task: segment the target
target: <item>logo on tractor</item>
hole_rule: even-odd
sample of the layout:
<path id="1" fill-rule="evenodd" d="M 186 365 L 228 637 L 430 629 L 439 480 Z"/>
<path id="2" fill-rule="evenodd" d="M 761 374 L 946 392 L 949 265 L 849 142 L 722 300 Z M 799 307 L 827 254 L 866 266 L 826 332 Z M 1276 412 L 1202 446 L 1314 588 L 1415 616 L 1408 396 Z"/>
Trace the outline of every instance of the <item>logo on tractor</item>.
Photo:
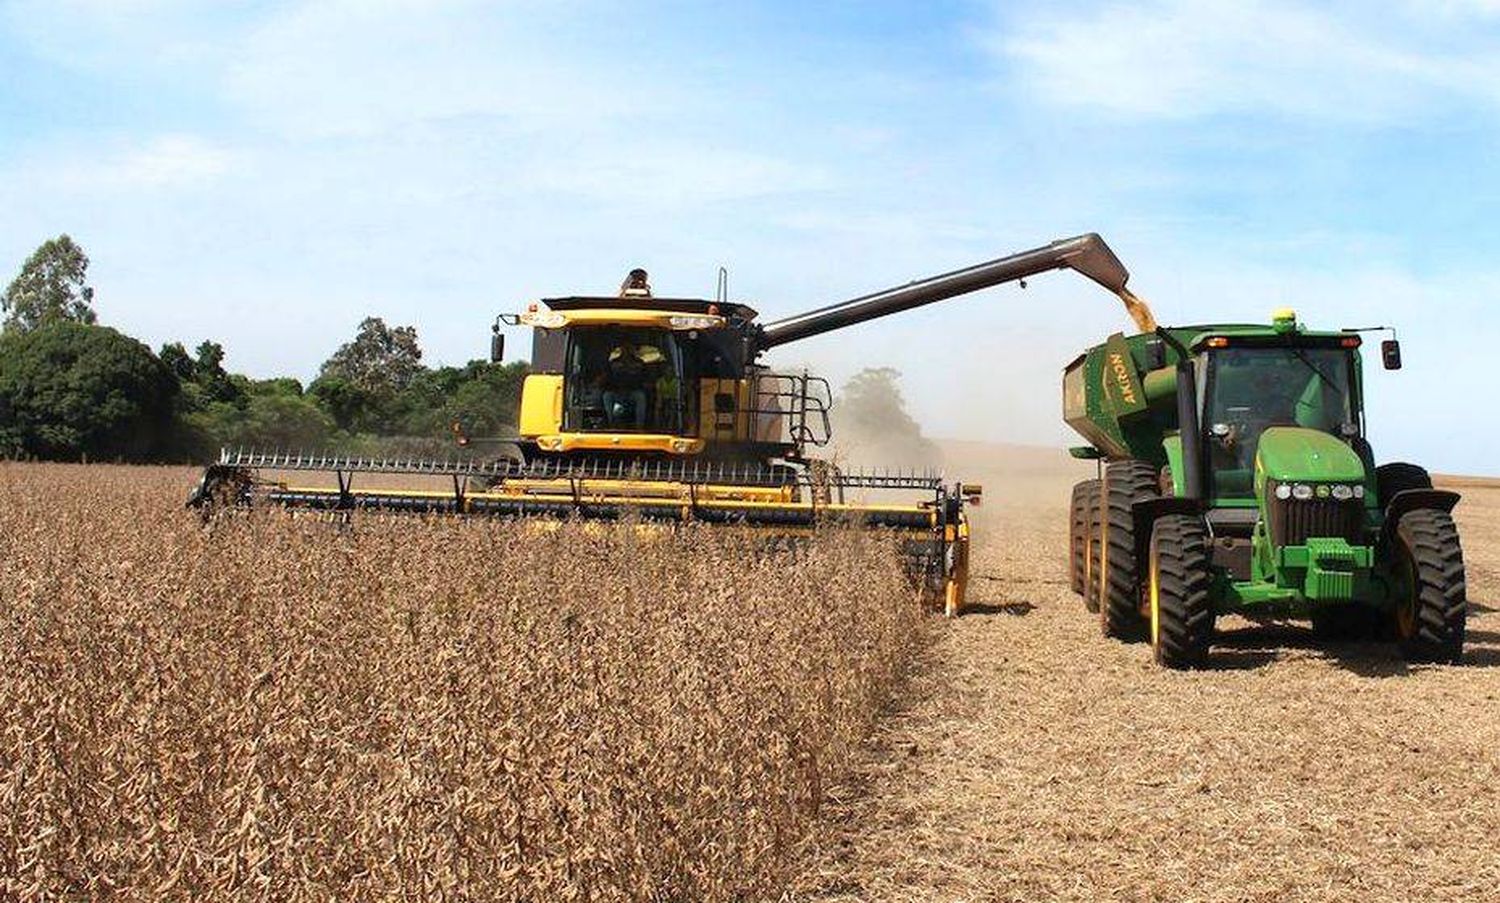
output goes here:
<path id="1" fill-rule="evenodd" d="M 1121 398 L 1125 404 L 1133 406 L 1138 403 L 1134 390 L 1132 374 L 1121 353 L 1117 352 L 1110 352 L 1108 356 L 1108 364 L 1115 377 Z"/>

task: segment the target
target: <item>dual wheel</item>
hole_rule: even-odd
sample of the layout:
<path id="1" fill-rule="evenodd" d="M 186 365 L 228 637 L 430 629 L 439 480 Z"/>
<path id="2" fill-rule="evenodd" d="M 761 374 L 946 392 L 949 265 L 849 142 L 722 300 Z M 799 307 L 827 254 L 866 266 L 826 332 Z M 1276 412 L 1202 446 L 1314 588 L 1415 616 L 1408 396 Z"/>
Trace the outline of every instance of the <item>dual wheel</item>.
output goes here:
<path id="1" fill-rule="evenodd" d="M 1084 481 L 1074 487 L 1070 515 L 1070 582 L 1075 592 L 1081 594 L 1089 611 L 1097 614 L 1101 632 L 1106 636 L 1124 640 L 1139 640 L 1148 637 L 1148 620 L 1142 601 L 1133 506 L 1138 502 L 1160 495 L 1156 468 L 1142 461 L 1121 461 L 1108 464 L 1101 479 Z"/>

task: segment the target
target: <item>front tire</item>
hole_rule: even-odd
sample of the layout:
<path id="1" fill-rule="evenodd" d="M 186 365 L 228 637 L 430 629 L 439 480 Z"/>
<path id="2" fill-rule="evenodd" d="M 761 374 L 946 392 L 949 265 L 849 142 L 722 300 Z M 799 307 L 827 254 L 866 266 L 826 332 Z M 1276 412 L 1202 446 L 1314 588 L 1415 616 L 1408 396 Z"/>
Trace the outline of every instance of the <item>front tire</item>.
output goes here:
<path id="1" fill-rule="evenodd" d="M 1082 592 L 1085 607 L 1088 612 L 1097 614 L 1099 610 L 1099 576 L 1101 556 L 1101 529 L 1100 525 L 1101 485 L 1099 480 L 1090 480 L 1084 494 L 1083 528 L 1084 532 L 1083 540 L 1084 560 L 1083 572 L 1084 584 Z"/>
<path id="2" fill-rule="evenodd" d="M 1106 636 L 1129 641 L 1143 639 L 1147 626 L 1140 609 L 1142 569 L 1136 559 L 1136 539 L 1132 509 L 1135 502 L 1157 497 L 1158 471 L 1149 463 L 1135 459 L 1110 463 L 1106 469 L 1101 507 L 1102 529 L 1099 538 L 1102 559 L 1099 571 L 1099 607 L 1101 632 Z"/>
<path id="3" fill-rule="evenodd" d="M 1211 555 L 1207 531 L 1201 518 L 1189 515 L 1165 515 L 1153 524 L 1148 563 L 1148 598 L 1150 613 L 1150 637 L 1155 659 L 1160 664 L 1173 670 L 1205 667 L 1214 631 L 1215 613 L 1211 596 Z"/>
<path id="4" fill-rule="evenodd" d="M 1459 534 L 1450 514 L 1436 509 L 1416 509 L 1403 514 L 1396 528 L 1394 553 L 1398 592 L 1394 614 L 1395 632 L 1401 652 L 1409 662 L 1458 663 L 1461 659 L 1467 620 L 1466 579 Z"/>

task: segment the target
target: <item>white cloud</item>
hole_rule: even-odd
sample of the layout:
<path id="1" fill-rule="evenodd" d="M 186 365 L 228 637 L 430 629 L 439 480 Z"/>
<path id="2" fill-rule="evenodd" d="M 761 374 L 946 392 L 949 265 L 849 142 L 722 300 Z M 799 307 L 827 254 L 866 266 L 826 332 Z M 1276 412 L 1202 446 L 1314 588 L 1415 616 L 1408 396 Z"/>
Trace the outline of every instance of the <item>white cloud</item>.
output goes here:
<path id="1" fill-rule="evenodd" d="M 1384 122 L 1411 114 L 1428 103 L 1500 101 L 1500 68 L 1496 59 L 1497 41 L 1466 25 L 1452 29 L 1414 9 L 1389 8 L 1373 14 L 1368 6 L 1315 8 L 1270 0 L 1162 0 L 1146 5 L 1107 4 L 1090 10 L 1022 15 L 984 36 L 985 45 L 1014 68 L 1031 93 L 1061 106 L 1100 108 L 1123 115 L 1169 118 L 1264 112 L 1359 122 Z M 1472 14 L 1495 4 L 1471 2 L 1464 4 Z"/>

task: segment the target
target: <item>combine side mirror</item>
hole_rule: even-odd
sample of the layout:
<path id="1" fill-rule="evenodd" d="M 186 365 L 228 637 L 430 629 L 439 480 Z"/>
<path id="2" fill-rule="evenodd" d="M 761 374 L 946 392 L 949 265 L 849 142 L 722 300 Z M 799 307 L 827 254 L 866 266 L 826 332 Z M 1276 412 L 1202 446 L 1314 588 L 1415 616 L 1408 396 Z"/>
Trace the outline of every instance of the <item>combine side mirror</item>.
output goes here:
<path id="1" fill-rule="evenodd" d="M 490 351 L 490 358 L 491 362 L 498 363 L 502 362 L 504 358 L 504 335 L 500 333 L 497 327 L 492 337 Z"/>
<path id="2" fill-rule="evenodd" d="M 1390 339 L 1381 342 L 1381 351 L 1384 370 L 1399 370 L 1402 366 L 1402 361 L 1399 341 L 1395 339 Z"/>

